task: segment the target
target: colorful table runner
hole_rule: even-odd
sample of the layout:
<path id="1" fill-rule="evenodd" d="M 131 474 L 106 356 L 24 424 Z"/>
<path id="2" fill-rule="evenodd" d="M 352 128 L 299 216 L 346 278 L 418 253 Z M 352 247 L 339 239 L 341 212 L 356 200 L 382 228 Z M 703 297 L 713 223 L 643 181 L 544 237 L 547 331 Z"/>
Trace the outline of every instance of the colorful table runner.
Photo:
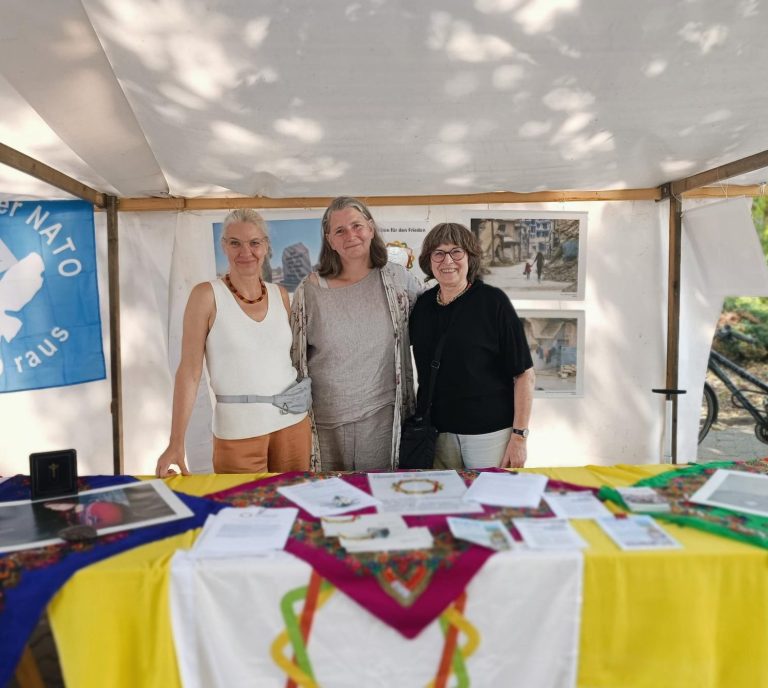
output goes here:
<path id="1" fill-rule="evenodd" d="M 139 529 L 102 536 L 91 542 L 65 543 L 8 553 L 0 555 L 0 686 L 4 686 L 11 679 L 26 644 L 47 604 L 63 584 L 80 568 L 131 548 L 201 526 L 209 514 L 219 510 L 222 506 L 208 500 L 179 494 L 179 498 L 194 512 L 193 517 Z M 0 502 L 30 499 L 29 477 L 17 476 L 0 484 Z M 128 476 L 95 476 L 78 480 L 79 491 L 135 482 L 135 478 Z"/>
<path id="2" fill-rule="evenodd" d="M 463 591 L 469 582 L 492 554 L 491 550 L 454 539 L 447 526 L 445 515 L 405 516 L 408 526 L 428 526 L 434 538 L 433 549 L 423 550 L 348 554 L 339 544 L 337 538 L 324 538 L 320 520 L 301 510 L 285 549 L 309 564 L 322 576 L 370 612 L 408 638 L 413 638 L 440 615 Z M 257 505 L 268 507 L 291 506 L 291 502 L 277 492 L 277 487 L 328 477 L 309 473 L 286 473 L 210 495 L 216 501 L 238 507 Z M 554 515 L 544 501 L 535 509 L 520 509 L 484 507 L 484 513 L 472 515 L 476 518 L 498 519 L 511 527 L 511 519 L 517 517 L 550 517 Z M 366 473 L 339 473 L 338 476 L 362 490 L 369 491 Z M 584 491 L 590 488 L 550 480 L 548 490 Z M 458 472 L 469 486 L 480 472 L 467 470 Z"/>
<path id="3" fill-rule="evenodd" d="M 719 535 L 762 547 L 768 549 L 768 518 L 755 515 L 735 512 L 727 509 L 691 503 L 687 500 L 719 469 L 724 469 L 763 474 L 768 474 L 768 458 L 754 461 L 744 462 L 716 462 L 704 464 L 695 464 L 638 481 L 634 486 L 646 486 L 654 488 L 670 503 L 670 511 L 653 513 L 654 517 L 682 525 L 687 525 Z M 610 487 L 602 487 L 598 496 L 623 506 L 624 504 L 618 492 Z"/>

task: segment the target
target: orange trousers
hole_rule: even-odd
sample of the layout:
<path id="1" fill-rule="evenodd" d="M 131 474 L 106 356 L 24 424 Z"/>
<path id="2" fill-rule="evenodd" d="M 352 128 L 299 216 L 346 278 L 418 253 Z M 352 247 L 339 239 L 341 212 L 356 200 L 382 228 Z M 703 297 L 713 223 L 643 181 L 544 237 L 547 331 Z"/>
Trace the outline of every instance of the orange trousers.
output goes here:
<path id="1" fill-rule="evenodd" d="M 311 447 L 311 428 L 309 416 L 291 426 L 265 435 L 235 440 L 225 440 L 213 436 L 213 473 L 253 473 L 299 471 L 309 471 Z"/>

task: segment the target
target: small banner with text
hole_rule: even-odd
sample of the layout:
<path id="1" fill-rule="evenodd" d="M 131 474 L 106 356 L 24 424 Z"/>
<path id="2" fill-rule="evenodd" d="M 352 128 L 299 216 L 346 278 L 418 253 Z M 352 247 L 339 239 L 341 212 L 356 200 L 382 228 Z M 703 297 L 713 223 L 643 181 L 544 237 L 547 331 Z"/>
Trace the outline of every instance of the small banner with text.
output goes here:
<path id="1" fill-rule="evenodd" d="M 90 204 L 80 201 L 17 201 L 1 200 L 0 205 L 0 393 L 71 385 L 105 378 L 105 371 L 98 292 L 93 210 Z"/>

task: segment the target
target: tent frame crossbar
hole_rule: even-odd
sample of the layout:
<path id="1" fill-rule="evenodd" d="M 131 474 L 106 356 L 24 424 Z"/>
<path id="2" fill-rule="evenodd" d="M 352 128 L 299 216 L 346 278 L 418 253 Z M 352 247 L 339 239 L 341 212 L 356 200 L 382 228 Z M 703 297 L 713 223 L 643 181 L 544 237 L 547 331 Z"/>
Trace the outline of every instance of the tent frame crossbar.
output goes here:
<path id="1" fill-rule="evenodd" d="M 668 185 L 654 188 L 648 188 L 586 191 L 582 190 L 541 191 L 528 193 L 504 192 L 469 194 L 396 196 L 359 196 L 368 205 L 373 207 L 443 205 L 494 204 L 521 204 L 555 202 L 628 201 L 660 201 L 668 196 Z M 208 197 L 188 198 L 174 197 L 152 198 L 120 198 L 118 204 L 118 210 L 128 212 L 229 210 L 239 208 L 276 209 L 295 209 L 326 208 L 333 197 L 256 197 Z M 684 198 L 759 196 L 765 193 L 764 185 L 721 185 L 682 192 Z"/>
<path id="2" fill-rule="evenodd" d="M 682 198 L 750 196 L 763 195 L 765 185 L 749 186 L 728 186 L 721 182 L 768 166 L 768 150 L 738 160 L 650 189 L 628 189 L 593 191 L 544 191 L 528 193 L 503 192 L 493 193 L 413 196 L 379 196 L 361 197 L 372 206 L 415 205 L 496 204 L 550 202 L 669 200 L 669 249 L 665 394 L 672 407 L 671 461 L 677 463 L 677 413 L 678 403 L 679 343 L 682 217 Z M 107 211 L 109 295 L 113 442 L 113 467 L 116 475 L 124 471 L 123 444 L 118 243 L 118 211 L 175 211 L 243 208 L 323 208 L 331 201 L 330 197 L 271 198 L 265 197 L 209 198 L 118 198 L 98 191 L 0 142 L 0 162 L 12 167 Z"/>

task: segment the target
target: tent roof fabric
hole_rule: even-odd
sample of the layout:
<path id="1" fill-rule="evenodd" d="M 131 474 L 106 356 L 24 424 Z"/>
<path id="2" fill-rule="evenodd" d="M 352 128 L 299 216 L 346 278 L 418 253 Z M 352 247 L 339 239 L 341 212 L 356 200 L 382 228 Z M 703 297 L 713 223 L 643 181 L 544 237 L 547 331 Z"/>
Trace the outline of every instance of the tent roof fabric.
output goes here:
<path id="1" fill-rule="evenodd" d="M 759 0 L 670 2 L 666 0 L 599 2 L 595 0 L 361 0 L 357 1 L 263 0 L 5 0 L 0 27 L 0 141 L 105 192 L 125 196 L 266 195 L 271 197 L 448 194 L 557 189 L 612 189 L 652 187 L 768 149 L 768 123 L 763 106 L 766 9 Z M 62 193 L 0 165 L 0 194 L 62 197 Z M 761 183 L 764 171 L 739 179 L 744 183 Z"/>

